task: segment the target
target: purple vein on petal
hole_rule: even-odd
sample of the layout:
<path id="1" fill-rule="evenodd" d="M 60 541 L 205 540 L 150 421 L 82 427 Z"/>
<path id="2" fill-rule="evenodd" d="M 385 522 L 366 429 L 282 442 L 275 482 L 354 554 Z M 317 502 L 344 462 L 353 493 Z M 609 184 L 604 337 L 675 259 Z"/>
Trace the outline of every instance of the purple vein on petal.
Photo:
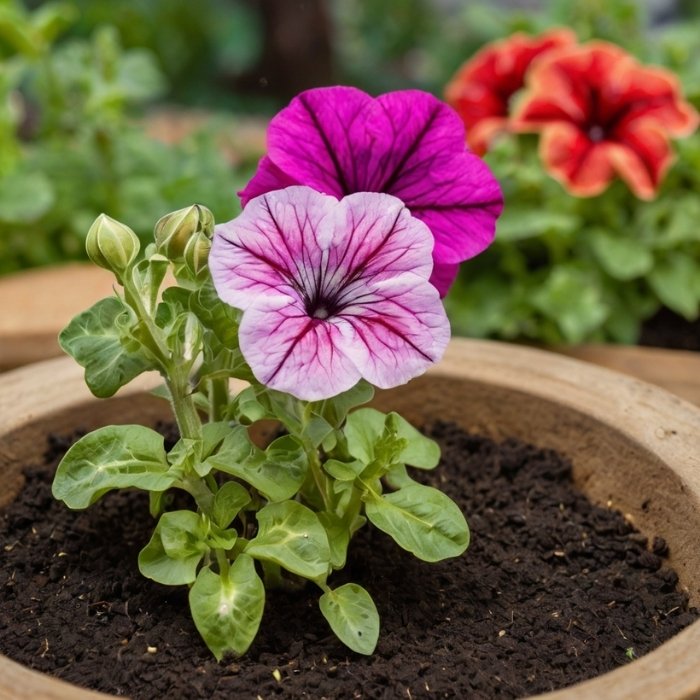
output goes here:
<path id="1" fill-rule="evenodd" d="M 239 218 L 217 230 L 211 256 L 212 278 L 221 297 L 235 305 L 239 299 L 243 313 L 240 329 L 240 347 L 255 376 L 266 385 L 308 400 L 327 398 L 351 387 L 362 376 L 381 387 L 395 386 L 420 373 L 441 355 L 449 337 L 449 325 L 436 289 L 429 283 L 433 239 L 426 225 L 410 215 L 399 199 L 383 193 L 357 193 L 340 201 L 298 185 L 251 200 Z"/>

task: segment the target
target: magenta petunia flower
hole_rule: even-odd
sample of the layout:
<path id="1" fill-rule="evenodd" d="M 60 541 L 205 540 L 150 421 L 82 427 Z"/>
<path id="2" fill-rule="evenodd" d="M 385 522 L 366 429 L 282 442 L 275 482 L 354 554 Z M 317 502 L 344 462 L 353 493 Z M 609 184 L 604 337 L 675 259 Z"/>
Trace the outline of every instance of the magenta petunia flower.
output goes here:
<path id="1" fill-rule="evenodd" d="M 257 379 L 265 385 L 309 401 L 333 397 L 363 378 L 378 387 L 387 388 L 404 383 L 441 358 L 450 336 L 449 324 L 436 288 L 430 283 L 433 239 L 426 225 L 410 215 L 400 199 L 381 193 L 357 193 L 339 200 L 304 186 L 293 186 L 252 199 L 239 217 L 216 228 L 209 264 L 218 295 L 227 303 L 243 311 L 239 334 L 240 349 Z"/>
<path id="2" fill-rule="evenodd" d="M 302 93 L 272 119 L 268 131 L 268 155 L 262 159 L 254 176 L 240 195 L 244 206 L 256 196 L 294 184 L 302 184 L 339 198 L 355 192 L 385 192 L 401 199 L 413 215 L 427 224 L 435 239 L 433 257 L 435 265 L 431 281 L 444 297 L 457 273 L 458 264 L 484 250 L 493 240 L 496 220 L 502 209 L 502 197 L 499 185 L 483 161 L 466 149 L 464 125 L 453 109 L 429 94 L 415 90 L 393 92 L 374 98 L 354 87 L 316 88 Z"/>

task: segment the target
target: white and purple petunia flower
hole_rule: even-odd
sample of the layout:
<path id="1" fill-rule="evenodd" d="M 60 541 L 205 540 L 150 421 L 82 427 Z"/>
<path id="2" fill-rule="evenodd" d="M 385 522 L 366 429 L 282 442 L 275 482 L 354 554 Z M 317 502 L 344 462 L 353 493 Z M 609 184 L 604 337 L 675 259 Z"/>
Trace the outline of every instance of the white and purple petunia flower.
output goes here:
<path id="1" fill-rule="evenodd" d="M 261 160 L 257 172 L 240 195 L 244 206 L 253 198 L 270 191 L 296 184 L 304 185 L 339 198 L 355 192 L 385 192 L 401 199 L 413 215 L 426 223 L 435 239 L 433 252 L 434 266 L 431 281 L 444 297 L 456 275 L 459 263 L 483 251 L 493 240 L 496 220 L 502 210 L 502 196 L 499 185 L 484 162 L 466 149 L 464 125 L 458 115 L 448 106 L 430 94 L 415 90 L 387 93 L 375 99 L 360 90 L 349 87 L 316 88 L 302 93 L 272 119 L 268 131 L 268 154 Z"/>
<path id="2" fill-rule="evenodd" d="M 257 379 L 267 386 L 309 401 L 330 398 L 348 389 L 363 378 L 381 389 L 399 385 L 418 375 L 442 356 L 450 336 L 449 323 L 437 291 L 431 283 L 433 237 L 425 224 L 413 217 L 399 199 L 382 193 L 356 193 L 339 200 L 304 186 L 293 186 L 251 199 L 239 217 L 216 228 L 209 264 L 218 295 L 227 303 L 244 311 L 239 333 L 240 349 Z"/>

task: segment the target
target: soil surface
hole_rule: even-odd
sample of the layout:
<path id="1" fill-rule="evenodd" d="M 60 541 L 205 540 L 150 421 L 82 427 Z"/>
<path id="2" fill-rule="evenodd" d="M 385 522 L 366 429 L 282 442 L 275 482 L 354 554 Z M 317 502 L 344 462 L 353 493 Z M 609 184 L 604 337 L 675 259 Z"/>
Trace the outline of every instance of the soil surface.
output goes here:
<path id="1" fill-rule="evenodd" d="M 50 473 L 64 445 L 56 439 L 46 465 L 27 465 L 27 487 L 0 520 L 0 544 L 4 548 L 0 587 L 0 651 L 25 665 L 101 691 L 140 698 L 421 698 L 426 697 L 513 698 L 559 688 L 626 664 L 661 644 L 699 616 L 676 587 L 677 575 L 662 564 L 668 547 L 658 538 L 649 544 L 616 512 L 592 506 L 571 484 L 569 462 L 555 453 L 510 440 L 498 444 L 448 425 L 437 425 L 432 432 L 443 446 L 443 463 L 428 478 L 457 501 L 467 515 L 472 531 L 472 544 L 464 557 L 437 564 L 426 564 L 401 551 L 386 535 L 366 528 L 355 539 L 347 569 L 336 579 L 357 581 L 372 593 L 383 624 L 376 654 L 367 658 L 352 653 L 334 638 L 317 608 L 317 590 L 269 593 L 260 634 L 246 657 L 217 664 L 200 640 L 188 614 L 186 588 L 166 588 L 140 577 L 136 556 L 153 530 L 145 495 L 131 492 L 111 493 L 85 512 L 71 512 L 50 497 Z"/>
<path id="2" fill-rule="evenodd" d="M 700 319 L 691 322 L 667 309 L 663 309 L 643 324 L 639 345 L 662 347 L 673 349 L 700 351 Z"/>

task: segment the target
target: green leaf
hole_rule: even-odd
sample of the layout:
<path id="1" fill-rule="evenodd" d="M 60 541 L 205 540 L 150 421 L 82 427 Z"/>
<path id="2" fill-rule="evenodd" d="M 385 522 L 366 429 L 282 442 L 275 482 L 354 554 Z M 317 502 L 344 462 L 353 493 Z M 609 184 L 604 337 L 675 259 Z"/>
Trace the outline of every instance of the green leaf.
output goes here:
<path id="1" fill-rule="evenodd" d="M 347 439 L 348 449 L 351 455 L 366 465 L 375 459 L 375 447 L 384 430 L 386 415 L 373 408 L 361 408 L 348 415 L 344 431 Z"/>
<path id="2" fill-rule="evenodd" d="M 330 590 L 323 594 L 319 600 L 319 605 L 322 613 L 337 637 L 347 646 L 355 652 L 367 655 L 372 654 L 376 646 L 378 638 L 380 625 L 379 616 L 375 605 L 369 593 L 359 585 L 352 583 L 348 583 L 334 590 Z"/>
<path id="3" fill-rule="evenodd" d="M 85 380 L 92 393 L 99 398 L 110 397 L 121 387 L 143 372 L 153 368 L 152 364 L 141 354 L 126 351 L 122 346 L 120 327 L 131 324 L 134 320 L 131 310 L 117 297 L 109 297 L 98 302 L 89 309 L 76 316 L 59 335 L 59 343 L 63 350 L 74 358 L 85 370 Z"/>
<path id="4" fill-rule="evenodd" d="M 303 484 L 308 467 L 308 461 L 302 445 L 293 436 L 284 436 L 274 440 L 264 452 L 251 443 L 245 427 L 237 425 L 224 440 L 219 450 L 205 461 L 206 465 L 242 479 L 262 493 L 269 500 L 275 502 L 285 500 L 295 495 Z"/>
<path id="5" fill-rule="evenodd" d="M 265 600 L 265 589 L 262 581 L 256 573 L 253 560 L 248 556 L 240 554 L 227 573 L 217 574 L 207 568 L 201 570 L 189 594 L 189 603 L 193 619 L 197 629 L 208 647 L 219 661 L 228 651 L 240 656 L 245 653 L 255 638 L 262 618 Z"/>
<path id="6" fill-rule="evenodd" d="M 376 527 L 388 534 L 402 547 L 424 561 L 433 562 L 463 554 L 469 543 L 469 530 L 465 519 L 457 505 L 443 493 L 436 489 L 418 484 L 411 484 L 395 492 L 379 496 L 370 491 L 365 506 L 365 511 L 368 518 Z"/>
<path id="7" fill-rule="evenodd" d="M 163 491 L 172 486 L 177 478 L 170 473 L 163 442 L 163 437 L 155 431 L 140 425 L 119 425 L 101 428 L 83 437 L 68 450 L 57 469 L 52 488 L 54 497 L 65 502 L 68 507 L 74 509 L 86 508 L 112 489 L 133 487 L 149 491 Z"/>
<path id="8" fill-rule="evenodd" d="M 206 542 L 209 547 L 213 549 L 221 549 L 227 551 L 231 550 L 234 546 L 238 538 L 238 534 L 234 528 L 226 529 L 220 527 L 213 522 L 209 522 L 209 531 L 206 538 Z"/>
<path id="9" fill-rule="evenodd" d="M 304 432 L 310 440 L 314 447 L 318 447 L 333 433 L 334 429 L 332 425 L 319 415 L 313 414 L 311 418 L 305 427 Z"/>
<path id="10" fill-rule="evenodd" d="M 334 569 L 340 569 L 345 566 L 350 537 L 350 533 L 348 528 L 342 519 L 334 513 L 326 512 L 319 512 L 318 517 L 326 532 L 330 549 L 330 560 L 331 564 Z"/>
<path id="11" fill-rule="evenodd" d="M 180 438 L 168 454 L 168 460 L 171 465 L 171 474 L 177 475 L 178 478 L 182 478 L 193 471 L 204 477 L 207 473 L 201 473 L 202 440 L 198 438 Z"/>
<path id="12" fill-rule="evenodd" d="M 150 541 L 141 551 L 138 559 L 139 569 L 144 576 L 165 585 L 182 585 L 194 582 L 197 574 L 197 568 L 208 547 L 204 541 L 206 537 L 206 527 L 201 517 L 192 511 L 181 510 L 164 513 L 161 517 Z"/>
<path id="13" fill-rule="evenodd" d="M 309 579 L 315 579 L 327 575 L 330 564 L 330 550 L 326 531 L 315 513 L 308 508 L 295 501 L 268 504 L 258 512 L 257 517 L 259 529 L 255 538 L 249 542 L 244 551 L 257 559 L 272 561 L 291 572 Z"/>
<path id="14" fill-rule="evenodd" d="M 334 427 L 340 427 L 350 410 L 355 407 L 370 402 L 374 395 L 374 390 L 373 386 L 364 380 L 360 380 L 354 387 L 322 403 L 321 415 Z"/>
<path id="15" fill-rule="evenodd" d="M 138 294 L 144 302 L 144 304 L 149 313 L 153 314 L 157 307 L 160 288 L 167 272 L 169 264 L 167 258 L 160 255 L 154 255 L 150 259 L 142 260 L 131 269 L 131 277 Z"/>
<path id="16" fill-rule="evenodd" d="M 0 221 L 7 224 L 30 224 L 36 222 L 53 207 L 56 199 L 54 189 L 49 179 L 41 173 L 31 173 L 15 172 L 0 179 Z"/>
<path id="17" fill-rule="evenodd" d="M 371 465 L 377 476 L 381 476 L 392 464 L 403 463 L 424 469 L 432 469 L 439 463 L 440 449 L 436 443 L 423 435 L 407 421 L 395 412 L 386 415 L 372 408 L 361 408 L 348 415 L 345 431 L 349 453 L 364 465 Z"/>
<path id="18" fill-rule="evenodd" d="M 192 295 L 190 302 L 190 308 L 207 328 L 211 329 L 223 346 L 229 349 L 238 349 L 238 331 L 240 312 L 221 300 L 213 286 L 213 282 L 209 281 L 196 293 Z"/>
<path id="19" fill-rule="evenodd" d="M 266 407 L 259 400 L 253 387 L 247 387 L 236 396 L 235 403 L 236 408 L 235 413 L 235 418 L 239 420 L 243 418 L 251 424 L 259 420 L 272 417 Z"/>
<path id="20" fill-rule="evenodd" d="M 384 477 L 387 484 L 394 489 L 400 489 L 417 482 L 409 476 L 406 466 L 402 464 L 398 464 L 391 468 Z"/>
<path id="21" fill-rule="evenodd" d="M 206 459 L 213 453 L 218 450 L 225 439 L 231 432 L 233 428 L 228 422 L 223 421 L 205 423 L 202 427 L 202 458 Z"/>
<path id="22" fill-rule="evenodd" d="M 698 317 L 698 305 L 700 301 L 700 274 L 697 262 L 690 257 L 679 252 L 669 256 L 666 260 L 658 263 L 648 277 L 649 282 L 652 288 L 664 305 L 691 321 Z"/>
<path id="23" fill-rule="evenodd" d="M 566 342 L 576 343 L 582 341 L 602 325 L 609 314 L 609 309 L 605 302 L 602 291 L 593 271 L 589 271 L 570 266 L 561 266 L 553 269 L 542 285 L 532 296 L 532 301 L 536 308 L 556 323 Z"/>
<path id="24" fill-rule="evenodd" d="M 344 462 L 333 459 L 330 459 L 323 463 L 323 467 L 325 471 L 339 481 L 354 481 L 362 472 L 365 466 L 360 460 L 355 460 L 351 462 Z"/>
<path id="25" fill-rule="evenodd" d="M 225 483 L 220 487 L 215 496 L 212 517 L 215 523 L 222 528 L 228 527 L 241 510 L 250 503 L 251 499 L 249 493 L 240 483 L 230 481 Z"/>
<path id="26" fill-rule="evenodd" d="M 506 209 L 498 222 L 497 235 L 499 241 L 513 242 L 540 236 L 550 233 L 569 235 L 576 233 L 580 226 L 580 220 L 573 215 L 545 210 L 541 208 L 529 209 L 521 206 L 510 210 Z"/>
<path id="27" fill-rule="evenodd" d="M 387 415 L 386 423 L 389 429 L 408 443 L 399 454 L 398 458 L 400 462 L 415 467 L 423 469 L 434 469 L 440 461 L 440 448 L 437 443 L 424 435 L 396 412 L 392 412 Z"/>
<path id="28" fill-rule="evenodd" d="M 196 315 L 190 312 L 185 312 L 178 316 L 169 332 L 167 339 L 167 343 L 173 357 L 187 367 L 191 367 L 198 357 L 202 349 L 203 331 L 202 327 Z"/>
<path id="29" fill-rule="evenodd" d="M 650 251 L 637 239 L 626 238 L 622 235 L 611 235 L 600 229 L 589 233 L 587 237 L 595 254 L 601 265 L 613 278 L 624 281 L 630 280 L 645 275 L 653 267 L 654 259 Z"/>

